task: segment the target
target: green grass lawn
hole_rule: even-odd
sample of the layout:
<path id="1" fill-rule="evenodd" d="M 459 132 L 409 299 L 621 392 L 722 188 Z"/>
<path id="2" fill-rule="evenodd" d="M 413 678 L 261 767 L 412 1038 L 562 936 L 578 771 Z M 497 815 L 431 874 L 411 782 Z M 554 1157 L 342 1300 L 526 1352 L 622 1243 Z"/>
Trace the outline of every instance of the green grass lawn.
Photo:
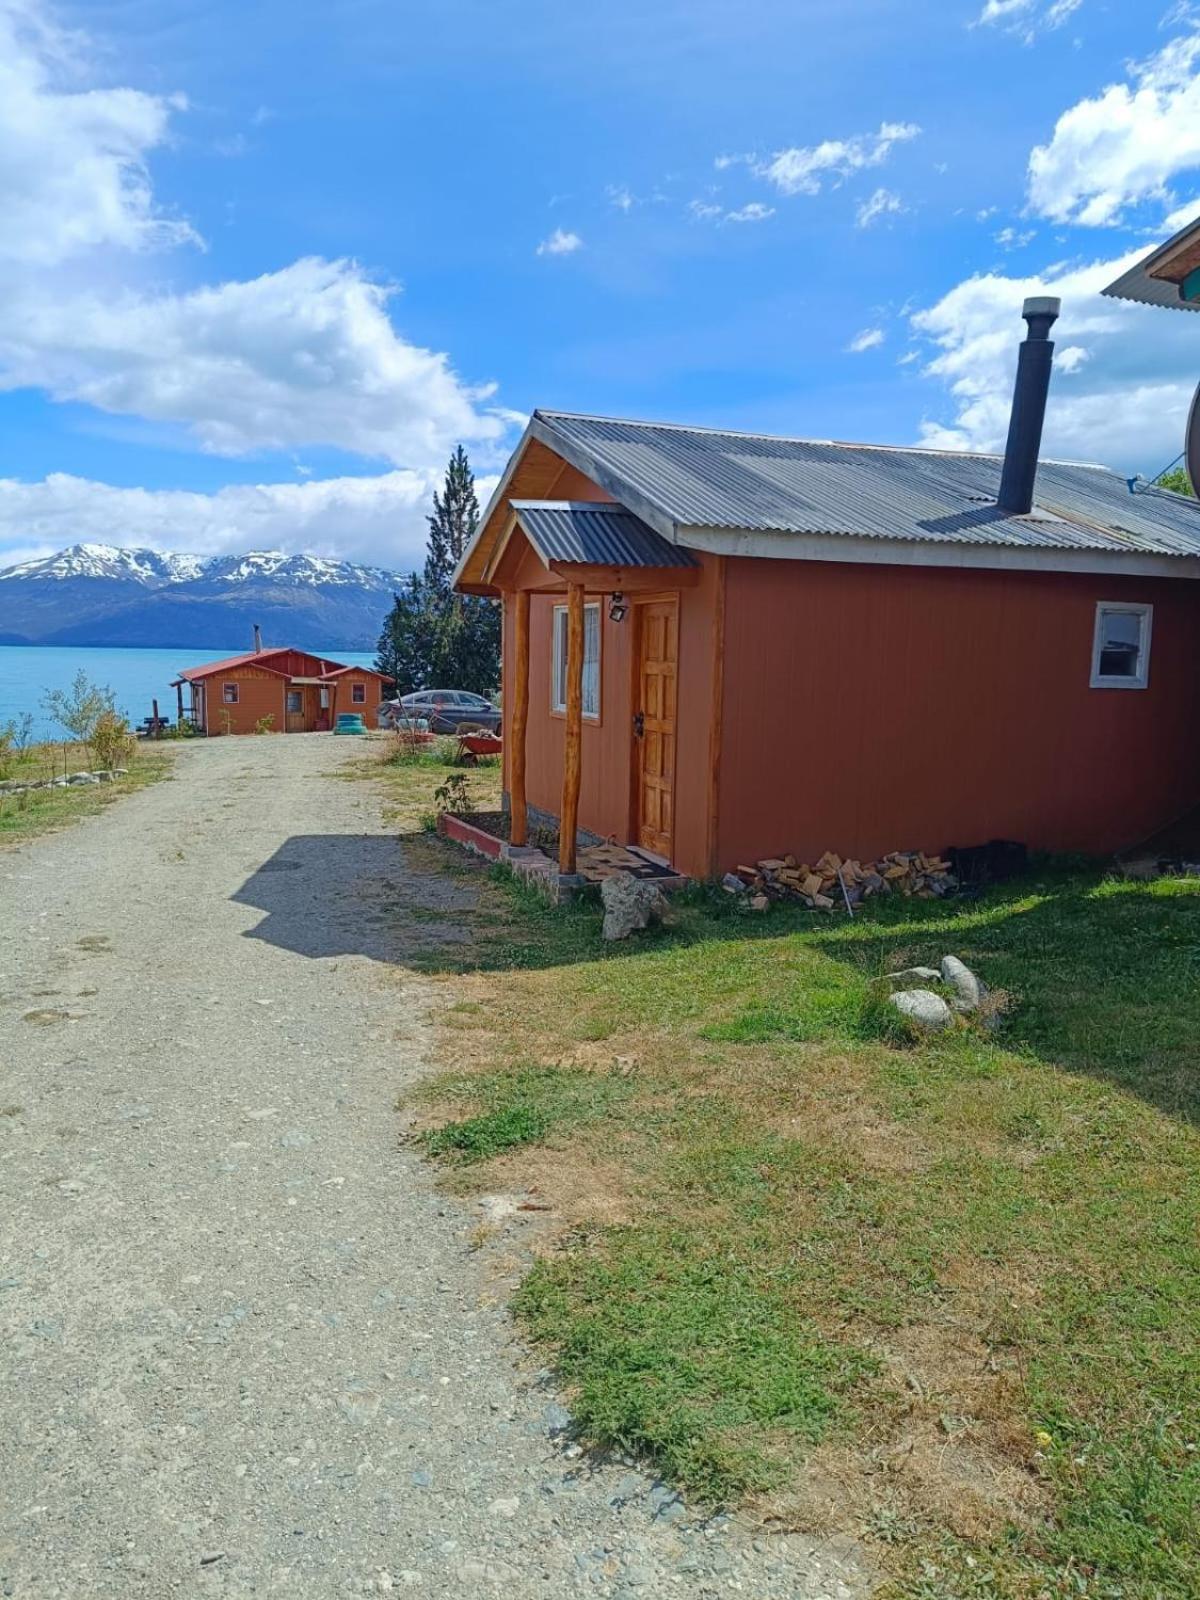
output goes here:
<path id="1" fill-rule="evenodd" d="M 102 786 L 79 785 L 60 789 L 38 789 L 0 794 L 0 845 L 20 842 L 43 832 L 54 830 L 104 808 L 119 798 L 171 775 L 173 746 L 156 744 L 139 746 L 125 776 Z M 9 780 L 33 781 L 95 768 L 94 758 L 86 746 L 70 742 L 36 745 L 6 765 L 4 775 Z"/>
<path id="2" fill-rule="evenodd" d="M 1083 1595 L 1105 1600 L 1178 1600 L 1200 1593 L 1200 882 L 1120 882 L 1093 871 L 1048 869 L 975 902 L 877 901 L 854 921 L 778 907 L 762 917 L 739 915 L 726 897 L 699 892 L 682 900 L 668 929 L 605 948 L 595 908 L 548 911 L 497 873 L 479 869 L 478 935 L 454 955 L 430 951 L 427 966 L 458 972 L 444 1026 L 447 1072 L 421 1092 L 425 1140 L 456 1189 L 542 1187 L 562 1225 L 516 1290 L 515 1311 L 559 1366 L 585 1439 L 639 1452 L 701 1502 L 746 1502 L 770 1523 L 851 1531 L 876 1549 L 893 1595 L 911 1597 Z M 1003 1025 L 916 1044 L 891 1042 L 879 1029 L 881 973 L 955 952 L 1010 999 Z"/>

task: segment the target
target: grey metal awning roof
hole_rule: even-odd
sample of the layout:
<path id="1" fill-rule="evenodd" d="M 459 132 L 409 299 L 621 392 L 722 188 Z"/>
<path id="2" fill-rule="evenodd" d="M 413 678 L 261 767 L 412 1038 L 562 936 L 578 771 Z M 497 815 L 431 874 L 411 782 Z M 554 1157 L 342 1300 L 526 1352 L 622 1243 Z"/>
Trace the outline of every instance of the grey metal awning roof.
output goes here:
<path id="1" fill-rule="evenodd" d="M 622 506 L 601 502 L 513 500 L 511 504 L 519 524 L 543 560 L 631 568 L 639 567 L 686 568 L 698 565 L 695 557 L 688 551 L 671 543 Z"/>
<path id="2" fill-rule="evenodd" d="M 794 439 L 551 412 L 535 411 L 530 431 L 623 501 L 656 527 L 660 544 L 670 535 L 686 543 L 698 528 L 795 535 L 815 534 L 946 545 L 1200 557 L 1200 503 L 1164 490 L 1141 487 L 1131 494 L 1127 480 L 1103 466 L 1042 460 L 1038 468 L 1035 507 L 1027 516 L 1004 515 L 996 505 L 1002 462 L 999 456 Z"/>
<path id="3" fill-rule="evenodd" d="M 1164 276 L 1154 274 L 1171 270 L 1171 263 L 1187 255 L 1191 266 L 1197 263 L 1191 259 L 1196 246 L 1200 244 L 1200 218 L 1196 218 L 1100 292 L 1106 296 L 1165 308 L 1195 312 L 1200 311 L 1200 302 L 1181 298 L 1179 278 L 1184 274 Z"/>

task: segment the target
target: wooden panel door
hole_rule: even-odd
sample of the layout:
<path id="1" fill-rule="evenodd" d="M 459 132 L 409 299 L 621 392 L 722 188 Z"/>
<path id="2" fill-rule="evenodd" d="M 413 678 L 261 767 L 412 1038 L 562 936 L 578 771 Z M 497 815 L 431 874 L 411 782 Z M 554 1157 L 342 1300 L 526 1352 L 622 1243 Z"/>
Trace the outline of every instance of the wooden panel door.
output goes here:
<path id="1" fill-rule="evenodd" d="M 678 648 L 678 605 L 675 599 L 645 602 L 637 606 L 638 632 L 635 684 L 636 805 L 637 817 L 636 842 L 643 848 L 670 860 L 673 842 Z"/>
<path id="2" fill-rule="evenodd" d="M 286 731 L 290 733 L 306 731 L 305 688 L 297 687 L 286 690 Z"/>

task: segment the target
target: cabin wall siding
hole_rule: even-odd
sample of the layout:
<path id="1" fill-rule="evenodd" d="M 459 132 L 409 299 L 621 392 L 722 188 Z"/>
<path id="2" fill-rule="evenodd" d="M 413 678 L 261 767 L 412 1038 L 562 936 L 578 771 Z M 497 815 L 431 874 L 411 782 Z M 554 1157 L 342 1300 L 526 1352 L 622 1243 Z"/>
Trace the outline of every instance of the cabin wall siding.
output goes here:
<path id="1" fill-rule="evenodd" d="M 259 669 L 240 667 L 205 680 L 206 732 L 213 736 L 225 734 L 227 725 L 222 713 L 229 712 L 228 731 L 234 734 L 253 733 L 257 722 L 266 715 L 274 715 L 273 731 L 283 732 L 286 681 L 282 678 Z M 226 705 L 223 699 L 224 683 L 237 683 L 239 692 L 238 704 Z"/>
<path id="2" fill-rule="evenodd" d="M 797 562 L 730 558 L 726 599 L 723 738 L 717 843 L 720 867 L 789 850 L 809 860 L 827 848 L 865 859 L 893 849 L 934 849 L 1006 836 L 1046 850 L 1104 853 L 1130 845 L 1195 804 L 1200 794 L 1200 584 L 1160 579 Z M 1151 603 L 1155 609 L 1147 690 L 1089 688 L 1095 608 L 1100 601 Z"/>
<path id="3" fill-rule="evenodd" d="M 356 669 L 339 676 L 331 683 L 331 697 L 336 693 L 331 709 L 333 716 L 346 712 L 364 714 L 365 726 L 372 729 L 378 727 L 378 710 L 380 702 L 388 691 L 378 676 L 365 670 Z M 357 705 L 353 702 L 351 686 L 357 683 L 365 686 L 365 702 Z"/>

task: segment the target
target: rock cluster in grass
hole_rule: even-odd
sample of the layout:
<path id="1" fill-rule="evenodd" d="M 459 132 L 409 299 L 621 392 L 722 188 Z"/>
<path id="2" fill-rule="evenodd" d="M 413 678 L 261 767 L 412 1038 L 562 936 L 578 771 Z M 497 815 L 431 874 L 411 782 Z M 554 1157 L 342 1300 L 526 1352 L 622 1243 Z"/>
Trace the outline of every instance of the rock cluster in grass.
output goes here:
<path id="1" fill-rule="evenodd" d="M 604 907 L 603 937 L 606 941 L 623 939 L 657 921 L 661 921 L 666 909 L 666 900 L 658 886 L 651 880 L 640 879 L 627 872 L 617 872 L 602 880 L 601 896 Z"/>
<path id="2" fill-rule="evenodd" d="M 127 775 L 128 768 L 115 768 L 92 771 L 82 771 L 35 781 L 6 780 L 0 783 L 0 792 L 5 794 L 108 783 Z"/>
<path id="3" fill-rule="evenodd" d="M 947 954 L 942 959 L 939 968 L 920 966 L 909 967 L 889 974 L 889 981 L 900 986 L 890 996 L 891 1003 L 905 1018 L 924 1031 L 937 1032 L 951 1028 L 957 1016 L 967 1016 L 979 1013 L 988 995 L 987 987 L 960 958 Z M 928 986 L 932 983 L 938 983 L 941 992 Z"/>

